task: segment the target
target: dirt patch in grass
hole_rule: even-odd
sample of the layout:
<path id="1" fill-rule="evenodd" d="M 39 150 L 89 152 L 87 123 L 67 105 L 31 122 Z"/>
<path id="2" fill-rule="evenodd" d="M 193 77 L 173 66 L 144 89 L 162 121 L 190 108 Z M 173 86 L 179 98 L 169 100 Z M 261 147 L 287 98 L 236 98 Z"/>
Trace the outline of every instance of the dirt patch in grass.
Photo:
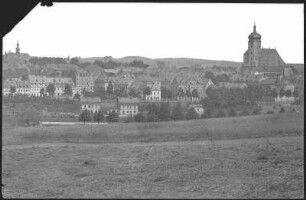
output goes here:
<path id="1" fill-rule="evenodd" d="M 304 153 L 303 137 L 297 136 L 295 137 L 281 137 L 224 141 L 184 142 L 100 144 L 61 144 L 33 146 L 29 145 L 22 148 L 4 148 L 2 160 L 2 180 L 5 186 L 3 193 L 4 197 L 21 198 L 304 198 Z"/>

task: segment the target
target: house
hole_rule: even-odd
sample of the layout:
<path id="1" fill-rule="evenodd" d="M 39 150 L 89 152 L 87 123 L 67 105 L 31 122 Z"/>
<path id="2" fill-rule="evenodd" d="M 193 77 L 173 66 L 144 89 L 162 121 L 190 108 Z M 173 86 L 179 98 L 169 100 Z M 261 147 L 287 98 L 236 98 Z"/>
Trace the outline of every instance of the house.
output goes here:
<path id="1" fill-rule="evenodd" d="M 112 113 L 110 112 L 115 111 L 117 114 L 119 110 L 117 102 L 118 101 L 108 100 L 101 101 L 100 97 L 81 97 L 80 102 L 81 100 L 81 111 L 87 110 L 92 113 L 95 113 L 99 111 L 100 110 L 107 114 Z"/>
<path id="2" fill-rule="evenodd" d="M 289 90 L 293 93 L 295 89 L 295 84 L 288 81 L 284 81 L 282 84 L 283 90 L 285 91 Z"/>
<path id="3" fill-rule="evenodd" d="M 82 97 L 80 98 L 81 106 L 81 112 L 85 110 L 88 110 L 89 112 L 94 113 L 98 112 L 100 108 L 101 99 L 98 97 Z"/>
<path id="4" fill-rule="evenodd" d="M 113 100 L 103 100 L 100 104 L 100 110 L 104 112 L 104 113 L 108 115 L 109 114 L 113 111 L 116 113 L 119 113 L 118 102 Z"/>
<path id="5" fill-rule="evenodd" d="M 95 91 L 94 90 L 94 86 L 93 75 L 85 70 L 79 70 L 81 69 L 77 70 L 76 75 L 75 83 L 76 91 L 77 92 L 80 94 L 84 91 L 83 90 L 91 92 Z"/>
<path id="6" fill-rule="evenodd" d="M 41 92 L 40 94 L 42 88 L 44 89 L 46 94 L 49 95 L 46 91 L 47 86 L 50 84 L 54 84 L 55 88 L 54 96 L 59 97 L 63 95 L 64 93 L 64 89 L 66 84 L 69 84 L 73 90 L 74 93 L 72 94 L 76 93 L 75 86 L 73 81 L 72 78 L 64 77 L 49 77 L 43 76 L 29 75 L 28 81 L 30 86 L 30 92 L 31 96 L 41 96 Z"/>
<path id="7" fill-rule="evenodd" d="M 287 105 L 293 104 L 295 102 L 295 98 L 293 97 L 285 97 L 287 96 L 279 97 L 279 96 L 275 98 L 275 102 L 276 104 Z"/>
<path id="8" fill-rule="evenodd" d="M 28 96 L 28 97 L 31 96 L 31 89 L 29 81 L 19 81 L 16 88 L 16 93 Z"/>
<path id="9" fill-rule="evenodd" d="M 139 98 L 125 97 L 120 97 L 118 98 L 119 114 L 122 116 L 127 116 L 131 115 L 133 116 L 137 114 L 138 114 L 139 110 L 140 99 Z"/>
<path id="10" fill-rule="evenodd" d="M 204 111 L 203 105 L 199 104 L 189 104 L 189 108 L 193 108 L 195 111 L 199 116 L 203 115 Z"/>
<path id="11" fill-rule="evenodd" d="M 179 89 L 180 90 L 184 92 L 186 94 L 188 90 L 192 95 L 193 90 L 197 90 L 198 96 L 199 96 L 198 99 L 204 99 L 206 96 L 206 92 L 207 88 L 213 85 L 213 83 L 210 79 L 204 78 L 199 74 L 181 73 L 180 73 L 175 76 L 174 77 L 172 81 L 173 89 L 174 89 L 176 94 L 178 94 Z"/>
<path id="12" fill-rule="evenodd" d="M 18 83 L 21 79 L 21 77 L 19 77 L 16 75 L 14 76 L 12 76 L 8 78 L 4 81 L 4 85 L 5 84 L 10 87 L 13 86 L 15 86 L 16 87 Z"/>
<path id="13" fill-rule="evenodd" d="M 151 81 L 147 81 L 147 85 L 145 85 L 151 89 L 151 93 L 150 95 L 146 95 L 145 98 L 148 101 L 160 101 L 161 99 L 161 81 L 157 80 L 149 80 Z"/>
<path id="14" fill-rule="evenodd" d="M 2 88 L 2 94 L 5 96 L 9 96 L 11 92 L 10 86 L 4 82 L 3 81 Z"/>
<path id="15" fill-rule="evenodd" d="M 101 73 L 95 80 L 94 83 L 94 87 L 97 88 L 104 88 L 106 91 L 107 86 L 106 85 L 108 78 L 105 73 Z"/>

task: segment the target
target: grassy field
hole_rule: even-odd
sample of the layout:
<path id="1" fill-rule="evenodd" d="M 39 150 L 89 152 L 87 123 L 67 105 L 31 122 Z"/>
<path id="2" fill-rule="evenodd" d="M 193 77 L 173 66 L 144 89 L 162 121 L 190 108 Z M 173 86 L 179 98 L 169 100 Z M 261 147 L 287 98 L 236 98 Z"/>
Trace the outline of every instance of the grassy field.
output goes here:
<path id="1" fill-rule="evenodd" d="M 7 198 L 144 198 L 304 198 L 304 144 L 303 140 L 304 120 L 303 113 L 288 113 L 284 114 L 187 121 L 181 122 L 133 124 L 115 124 L 95 126 L 21 128 L 3 130 L 2 179 L 4 186 L 3 195 Z"/>

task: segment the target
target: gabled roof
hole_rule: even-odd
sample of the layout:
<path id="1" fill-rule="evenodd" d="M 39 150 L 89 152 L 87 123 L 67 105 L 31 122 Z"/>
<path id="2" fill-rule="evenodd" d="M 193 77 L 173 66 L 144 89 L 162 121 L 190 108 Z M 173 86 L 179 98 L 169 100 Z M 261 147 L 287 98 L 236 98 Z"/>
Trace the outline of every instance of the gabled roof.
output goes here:
<path id="1" fill-rule="evenodd" d="M 139 103 L 140 101 L 140 99 L 139 98 L 125 97 L 119 97 L 118 99 L 118 103 Z"/>
<path id="2" fill-rule="evenodd" d="M 114 109 L 118 107 L 117 104 L 117 102 L 113 101 L 102 101 L 100 104 L 100 109 L 103 110 Z"/>
<path id="3" fill-rule="evenodd" d="M 261 50 L 259 56 L 259 61 L 258 65 L 261 66 L 270 66 L 268 67 L 275 66 L 284 66 L 286 65 L 284 61 L 282 59 L 278 53 L 276 49 L 269 49 L 261 48 Z"/>
<path id="4" fill-rule="evenodd" d="M 101 98 L 99 97 L 81 97 L 80 99 L 81 103 L 101 103 Z"/>
<path id="5" fill-rule="evenodd" d="M 23 88 L 30 87 L 30 84 L 28 80 L 24 81 L 19 81 L 17 84 L 17 88 Z"/>

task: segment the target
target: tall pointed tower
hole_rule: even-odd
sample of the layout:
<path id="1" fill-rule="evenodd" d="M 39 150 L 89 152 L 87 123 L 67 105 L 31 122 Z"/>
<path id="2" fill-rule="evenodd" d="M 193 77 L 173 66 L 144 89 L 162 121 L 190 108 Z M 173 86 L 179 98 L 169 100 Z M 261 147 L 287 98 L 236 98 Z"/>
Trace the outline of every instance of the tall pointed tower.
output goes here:
<path id="1" fill-rule="evenodd" d="M 254 22 L 253 31 L 248 37 L 249 41 L 248 42 L 248 49 L 244 54 L 243 62 L 243 66 L 253 67 L 257 67 L 259 64 L 259 56 L 261 49 L 261 36 L 260 34 L 256 32 L 256 25 Z"/>
<path id="2" fill-rule="evenodd" d="M 16 54 L 20 54 L 20 52 L 19 41 L 17 41 Z"/>

